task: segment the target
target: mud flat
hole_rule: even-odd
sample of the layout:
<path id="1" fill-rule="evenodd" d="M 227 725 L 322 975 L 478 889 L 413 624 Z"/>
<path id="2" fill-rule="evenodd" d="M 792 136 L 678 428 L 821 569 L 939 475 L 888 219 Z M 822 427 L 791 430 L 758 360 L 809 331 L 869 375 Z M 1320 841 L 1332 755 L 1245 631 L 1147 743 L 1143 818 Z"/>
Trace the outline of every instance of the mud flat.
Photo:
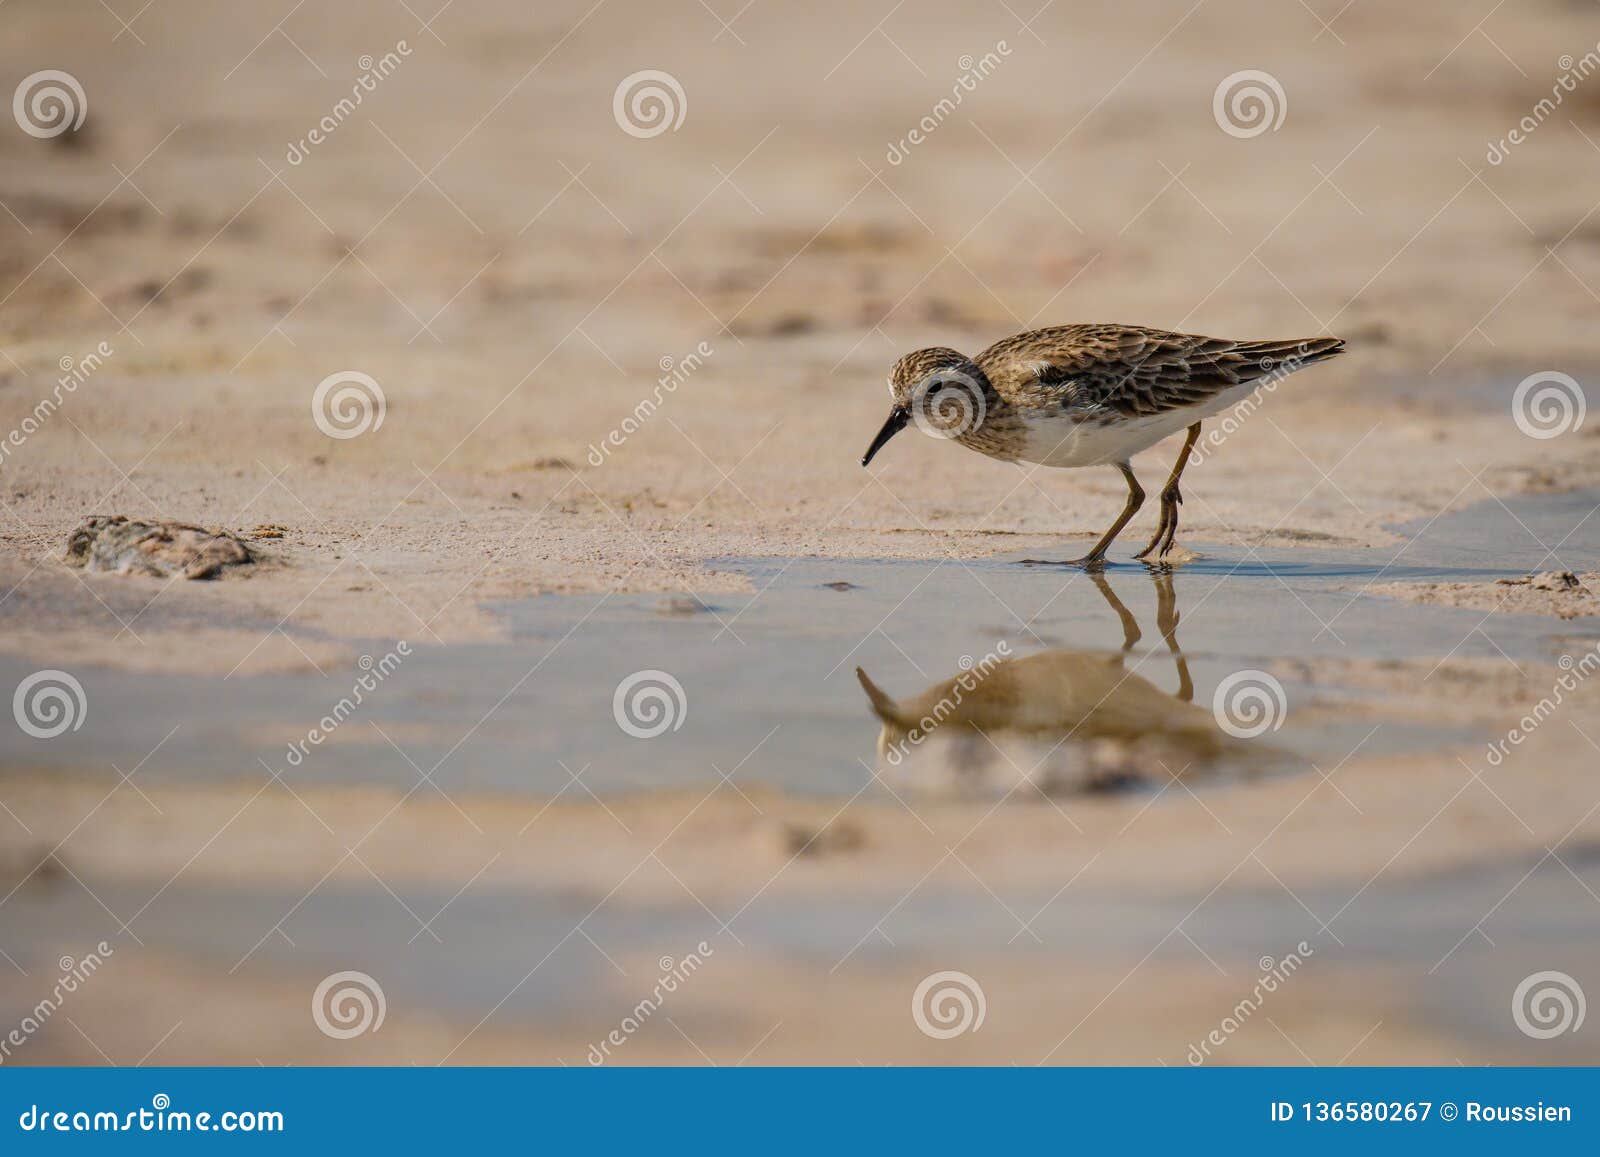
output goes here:
<path id="1" fill-rule="evenodd" d="M 92 1061 L 96 1045 L 118 1060 L 156 1047 L 161 1060 L 583 1063 L 673 962 L 692 952 L 704 965 L 603 1060 L 756 1062 L 955 1060 L 903 1018 L 908 993 L 928 974 L 957 967 L 984 987 L 990 1021 L 955 1047 L 961 1060 L 1187 1062 L 1225 1017 L 1233 1027 L 1200 1055 L 1205 1063 L 1470 1060 L 1548 1062 L 1557 1054 L 1506 1025 L 1493 998 L 1549 958 L 1593 966 L 1589 892 L 1600 886 L 1600 831 L 1590 777 L 1600 693 L 1560 659 L 1600 637 L 1585 621 L 1415 606 L 1350 590 L 1379 573 L 1487 584 L 1533 564 L 1541 546 L 1504 546 L 1511 525 L 1538 536 L 1567 515 L 1562 502 L 1485 503 L 1436 523 L 1401 569 L 1384 550 L 1279 549 L 1265 558 L 1206 543 L 1176 574 L 1114 567 L 1101 580 L 1008 562 L 720 561 L 763 593 L 668 607 L 656 596 L 551 596 L 492 608 L 502 642 L 419 647 L 396 666 L 372 643 L 368 668 L 351 660 L 207 680 L 80 666 L 92 716 L 81 730 L 32 746 L 8 743 L 4 877 L 17 1018 L 55 959 L 111 933 L 116 956 L 64 1018 L 30 1040 L 28 1060 Z M 967 705 L 981 731 L 952 716 L 891 763 L 857 665 L 909 703 L 976 671 Z M 307 995 L 324 976 L 352 968 L 378 978 L 388 1002 L 384 1030 L 347 1048 L 304 1017 Z M 1283 693 L 1276 726 L 1222 728 L 1218 692 L 1241 671 Z M 670 674 L 683 695 L 653 719 L 611 693 L 635 669 Z M 363 670 L 386 674 L 324 743 L 305 743 Z M 1502 542 L 1502 568 L 1472 566 L 1480 536 Z M 1040 767 L 1106 768 L 1117 775 L 1040 776 Z M 1241 1026 L 1232 1009 L 1251 992 L 1263 1015 Z M 1142 717 L 1164 742 L 1122 744 Z M 994 675 L 1032 656 L 1047 677 Z M 1557 713 L 1526 720 L 1566 677 Z M 1088 701 L 1070 693 L 1093 670 Z"/>
<path id="2" fill-rule="evenodd" d="M 1119 1062 L 1212 1063 L 1594 1063 L 1587 1034 L 1535 1041 L 1509 1015 L 1510 993 L 1536 971 L 1597 975 L 1596 689 L 1559 687 L 1598 636 L 1582 592 L 1500 581 L 1565 570 L 1595 590 L 1596 423 L 1536 438 L 1513 411 L 1517 385 L 1542 372 L 1594 379 L 1593 307 L 1600 262 L 1589 182 L 1600 104 L 1586 88 L 1495 166 L 1477 160 L 1550 91 L 1555 63 L 1594 45 L 1585 12 L 1555 0 L 1484 25 L 1444 0 L 1345 9 L 1326 36 L 1299 5 L 1055 6 L 1022 30 L 1000 9 L 923 2 L 875 36 L 856 5 L 832 4 L 801 26 L 783 6 L 753 5 L 728 36 L 679 12 L 633 5 L 453 5 L 424 33 L 403 8 L 306 7 L 279 38 L 208 5 L 158 4 L 132 47 L 103 11 L 11 2 L 7 76 L 60 60 L 91 94 L 89 131 L 57 142 L 0 134 L 0 687 L 66 671 L 82 691 L 81 717 L 0 735 L 0 1029 L 26 1035 L 5 1063 L 582 1063 L 632 1016 L 608 1062 Z M 1023 471 L 912 438 L 860 471 L 894 357 L 924 344 L 975 350 L 1028 325 L 1111 319 L 1247 338 L 1337 332 L 1351 353 L 1278 389 L 1190 468 L 1175 573 L 1113 566 L 1104 584 L 1013 560 L 1070 553 L 1122 505 L 1116 473 Z M 271 566 L 227 566 L 210 582 L 76 569 L 62 555 L 86 517 L 226 528 Z M 959 680 L 1001 644 L 1049 674 L 966 704 L 1000 742 L 931 740 L 897 766 L 856 668 L 898 705 Z M 690 94 L 680 131 L 640 141 L 612 119 L 618 79 L 659 59 Z M 1280 129 L 1242 140 L 1216 122 L 1212 95 L 1234 62 L 1269 66 L 1290 103 Z M 322 1031 L 309 1006 L 322 981 L 359 970 L 386 993 L 383 1026 L 345 1041 Z M 982 1029 L 937 1041 L 909 1013 L 920 982 L 961 971 L 986 994 Z M 949 92 L 960 58 L 1006 38 L 1009 52 L 949 122 L 895 162 L 884 153 Z M 404 37 L 413 51 L 322 144 L 287 155 L 349 90 L 360 59 Z M 1245 671 L 1283 703 L 1259 737 L 1211 732 L 1218 689 Z M 638 671 L 668 672 L 666 729 L 644 740 L 618 723 L 615 690 Z M 355 372 L 378 385 L 354 438 L 330 434 L 318 387 Z M 103 941 L 105 966 L 41 1020 L 38 1001 Z M 1162 748 L 1127 741 L 1128 719 L 1183 719 Z M 695 972 L 644 1018 L 639 1003 L 694 953 Z M 1170 466 L 1171 444 L 1135 462 L 1147 482 Z M 1074 696 L 1108 671 L 1129 697 Z"/>

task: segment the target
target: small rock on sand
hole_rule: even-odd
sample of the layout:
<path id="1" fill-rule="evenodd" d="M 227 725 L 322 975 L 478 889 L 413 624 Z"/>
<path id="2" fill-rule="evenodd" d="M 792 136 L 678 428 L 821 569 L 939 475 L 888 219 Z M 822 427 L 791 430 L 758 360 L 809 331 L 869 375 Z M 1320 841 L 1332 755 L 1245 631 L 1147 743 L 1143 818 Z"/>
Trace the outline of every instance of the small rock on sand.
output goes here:
<path id="1" fill-rule="evenodd" d="M 20 846 L 0 851 L 0 883 L 13 890 L 27 886 L 37 888 L 49 887 L 59 883 L 67 877 L 58 852 L 42 846 Z"/>
<path id="2" fill-rule="evenodd" d="M 120 516 L 92 516 L 70 534 L 65 553 L 65 562 L 91 571 L 162 577 L 178 575 L 187 579 L 208 579 L 217 577 L 225 568 L 251 564 L 258 560 L 246 544 L 231 532 L 169 521 L 147 522 Z"/>
<path id="3" fill-rule="evenodd" d="M 848 821 L 836 821 L 822 825 L 796 820 L 774 820 L 763 824 L 759 828 L 763 842 L 773 854 L 785 861 L 797 858 L 821 858 L 858 851 L 867 843 L 865 834 L 859 826 Z"/>
<path id="4" fill-rule="evenodd" d="M 1600 572 L 1575 573 L 1566 569 L 1495 580 L 1491 583 L 1399 583 L 1377 584 L 1365 588 L 1367 593 L 1401 598 L 1429 604 L 1475 608 L 1514 614 L 1546 614 L 1565 619 L 1600 615 L 1600 599 L 1595 592 L 1600 589 Z"/>
<path id="5" fill-rule="evenodd" d="M 1175 544 L 1159 561 L 1169 566 L 1184 564 L 1199 560 L 1204 557 L 1201 553 L 1192 550 L 1180 544 Z"/>
<path id="6" fill-rule="evenodd" d="M 1526 585 L 1536 590 L 1557 591 L 1580 590 L 1584 586 L 1572 571 L 1550 571 L 1524 577 L 1497 580 L 1498 585 Z"/>

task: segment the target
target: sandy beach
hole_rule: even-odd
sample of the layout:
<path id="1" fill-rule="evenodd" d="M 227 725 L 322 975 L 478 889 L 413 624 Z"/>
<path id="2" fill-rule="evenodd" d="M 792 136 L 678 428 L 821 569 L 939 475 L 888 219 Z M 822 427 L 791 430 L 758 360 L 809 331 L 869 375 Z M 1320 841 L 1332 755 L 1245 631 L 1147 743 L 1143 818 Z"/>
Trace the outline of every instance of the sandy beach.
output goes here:
<path id="1" fill-rule="evenodd" d="M 0 689 L 66 671 L 85 693 L 65 734 L 0 728 L 0 1031 L 36 1019 L 3 1064 L 581 1064 L 626 1016 L 639 1021 L 605 1063 L 1180 1064 L 1229 1017 L 1205 1064 L 1594 1064 L 1592 1034 L 1528 1035 L 1510 1013 L 1519 981 L 1551 970 L 1600 995 L 1600 694 L 1582 663 L 1598 641 L 1600 423 L 1575 411 L 1600 367 L 1592 331 L 1600 294 L 1600 32 L 1587 7 L 1555 0 L 1485 14 L 1455 5 L 1045 4 L 654 6 L 628 2 L 307 5 L 287 14 L 165 0 L 141 14 L 14 0 L 2 9 L 6 84 L 58 69 L 78 83 L 86 113 L 76 132 L 0 124 Z M 862 470 L 896 357 L 931 344 L 973 353 L 1014 331 L 1106 320 L 1241 338 L 1343 336 L 1347 353 L 1284 381 L 1209 441 L 1186 475 L 1175 597 L 1128 560 L 1156 525 L 1152 501 L 1114 548 L 1110 585 L 1140 624 L 1138 645 L 1086 577 L 1013 564 L 1080 553 L 1123 505 L 1117 471 L 1022 468 L 907 433 Z M 1024 652 L 1108 656 L 1207 718 L 1228 674 L 1265 671 L 1286 693 L 1294 771 L 1169 768 L 1109 737 L 1082 760 L 1117 774 L 1060 792 L 1000 758 L 948 791 L 887 774 L 855 669 L 907 697 L 963 671 L 1001 636 Z M 233 533 L 255 560 L 208 581 L 94 572 L 64 561 L 71 532 L 94 514 L 194 524 Z M 660 665 L 687 688 L 687 715 L 657 739 L 611 725 L 620 677 Z M 382 1029 L 341 1038 L 307 1013 L 320 980 L 353 969 L 383 985 Z M 917 982 L 945 970 L 982 984 L 982 1029 L 941 1038 L 911 1015 Z M 332 729 L 322 717 L 403 640 L 411 657 Z M 42 1019 L 37 1003 L 103 940 L 104 967 Z M 626 104 L 626 81 L 641 73 L 665 102 L 663 126 Z M 638 1003 L 693 953 L 699 970 L 644 1017 Z M 1179 447 L 1171 438 L 1134 461 L 1153 494 Z M 1241 1017 L 1239 1004 L 1292 954 L 1297 969 Z M 1225 81 L 1244 72 L 1265 107 L 1240 115 Z M 302 763 L 281 754 L 319 730 Z"/>

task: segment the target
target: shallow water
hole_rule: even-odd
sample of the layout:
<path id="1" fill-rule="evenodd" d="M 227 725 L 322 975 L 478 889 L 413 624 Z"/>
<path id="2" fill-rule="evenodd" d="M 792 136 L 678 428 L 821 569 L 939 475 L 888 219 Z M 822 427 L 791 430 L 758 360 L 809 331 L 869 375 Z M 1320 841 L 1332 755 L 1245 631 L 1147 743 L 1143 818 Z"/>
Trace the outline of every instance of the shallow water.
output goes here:
<path id="1" fill-rule="evenodd" d="M 1596 496 L 1579 494 L 1480 505 L 1400 530 L 1405 544 L 1364 550 L 1274 547 L 1257 550 L 1190 543 L 1205 556 L 1165 574 L 1122 561 L 1096 577 L 1010 558 L 912 560 L 718 560 L 717 567 L 749 574 L 757 592 L 710 597 L 703 609 L 681 610 L 694 600 L 653 595 L 549 596 L 498 606 L 509 636 L 503 642 L 436 647 L 421 643 L 331 736 L 296 764 L 288 751 L 347 695 L 362 670 L 209 678 L 78 670 L 90 706 L 83 728 L 44 742 L 5 728 L 0 753 L 7 761 L 131 767 L 161 745 L 140 775 L 149 779 L 262 776 L 264 764 L 291 782 L 413 784 L 427 771 L 445 791 L 474 789 L 548 795 L 570 785 L 573 774 L 599 793 L 716 784 L 722 775 L 803 793 L 854 794 L 882 767 L 905 780 L 948 778 L 975 757 L 934 742 L 895 770 L 878 760 L 879 727 L 855 668 L 896 699 L 908 699 L 1007 649 L 1018 658 L 1050 654 L 1057 673 L 978 709 L 983 735 L 1017 739 L 1017 751 L 979 750 L 1002 768 L 1042 752 L 1070 763 L 1108 731 L 1097 693 L 1073 706 L 1074 672 L 1115 662 L 1120 696 L 1108 705 L 1157 722 L 1181 712 L 1203 725 L 1219 683 L 1241 670 L 1276 670 L 1282 679 L 1281 728 L 1263 736 L 1254 753 L 1279 769 L 1346 755 L 1372 727 L 1359 710 L 1369 692 L 1305 683 L 1323 660 L 1465 657 L 1552 658 L 1555 636 L 1595 636 L 1594 625 L 1498 614 L 1487 635 L 1481 611 L 1417 606 L 1358 593 L 1374 581 L 1481 580 L 1570 564 L 1580 569 L 1600 551 Z M 1403 749 L 1483 738 L 1465 726 L 1388 721 L 1367 750 Z M 1189 735 L 1170 752 L 1113 750 L 1108 767 L 1069 767 L 1099 783 L 1123 783 L 1121 764 L 1196 758 Z M 657 701 L 614 702 L 618 686 L 640 671 L 664 671 L 676 681 Z M 14 686 L 42 657 L 0 661 L 0 679 Z M 623 730 L 618 713 L 639 731 L 659 722 L 657 708 L 672 724 L 648 740 Z M 396 640 L 372 640 L 364 650 L 375 658 L 394 649 Z M 1238 770 L 1237 747 L 1213 761 Z M 989 787 L 982 776 L 956 777 L 965 786 Z M 1192 683 L 1193 709 L 1179 701 Z"/>
<path id="2" fill-rule="evenodd" d="M 1476 507 L 1402 530 L 1406 544 L 1370 550 L 1198 548 L 1208 556 L 1166 574 L 1123 563 L 1094 577 L 1009 559 L 896 561 L 722 560 L 753 577 L 757 593 L 711 599 L 709 608 L 663 614 L 661 596 L 547 597 L 498 607 L 509 636 L 499 643 L 416 649 L 326 744 L 291 766 L 284 750 L 347 692 L 358 671 L 199 680 L 79 669 L 90 708 L 84 728 L 46 743 L 6 729 L 3 766 L 135 767 L 140 782 L 237 779 L 252 792 L 272 767 L 292 782 L 388 783 L 407 791 L 429 772 L 449 795 L 468 787 L 544 795 L 570 788 L 569 773 L 597 792 L 735 782 L 831 796 L 938 785 L 967 758 L 1000 774 L 954 776 L 962 789 L 1009 790 L 1019 765 L 1073 763 L 1097 787 L 1127 787 L 1126 764 L 1234 774 L 1303 774 L 1313 760 L 1331 768 L 1352 750 L 1412 750 L 1482 738 L 1469 723 L 1374 723 L 1377 693 L 1328 679 L 1336 660 L 1470 657 L 1547 659 L 1600 632 L 1596 624 L 1413 605 L 1359 594 L 1370 581 L 1482 579 L 1562 566 L 1587 570 L 1600 545 L 1595 496 L 1574 495 Z M 1584 976 L 1600 965 L 1590 904 L 1600 884 L 1596 845 L 1572 840 L 1558 861 L 1534 852 L 1491 856 L 1461 870 L 1282 886 L 1272 877 L 1176 882 L 1170 891 L 1118 887 L 980 889 L 954 864 L 894 896 L 862 887 L 794 896 L 758 884 L 777 866 L 770 848 L 756 852 L 749 900 L 716 913 L 674 889 L 652 899 L 544 882 L 386 883 L 352 871 L 311 888 L 247 879 L 124 881 L 88 870 L 14 891 L 5 907 L 5 952 L 37 982 L 64 949 L 115 938 L 118 969 L 178 970 L 220 991 L 286 983 L 311 991 L 319 977 L 356 966 L 379 975 L 395 1017 L 443 1017 L 463 1034 L 489 1012 L 580 1042 L 600 1039 L 647 992 L 659 962 L 705 941 L 739 968 L 779 960 L 784 984 L 829 986 L 978 960 L 1058 977 L 1066 1023 L 1101 1016 L 1111 980 L 1148 966 L 1193 979 L 1197 992 L 1226 974 L 1222 1017 L 1264 964 L 1302 941 L 1336 1008 L 1358 1018 L 1310 1049 L 1323 1064 L 1361 1043 L 1394 1008 L 1489 1057 L 1526 1058 L 1527 1043 L 1504 1013 L 1506 995 L 1529 972 L 1554 965 Z M 900 701 L 982 665 L 1002 641 L 1037 675 L 1010 679 L 991 672 L 965 702 L 984 732 L 935 735 L 874 784 L 879 727 L 855 668 Z M 1232 742 L 1218 728 L 1211 698 L 1223 679 L 1249 669 L 1277 671 L 1285 694 L 1282 730 Z M 765 1000 L 758 1011 L 686 1004 L 650 1033 L 686 1033 L 735 1059 L 769 1030 Z M 616 686 L 646 668 L 670 672 L 684 691 L 659 737 L 633 738 L 613 715 Z M 304 1014 L 282 1024 L 281 1054 L 314 1056 L 323 1039 Z M 1081 852 L 1046 841 L 1027 850 L 1074 878 Z M 1185 1064 L 1188 1039 L 1157 1032 L 1148 1061 Z M 1538 1060 L 1593 1060 L 1577 1036 L 1550 1043 Z M 1129 746 L 1127 728 L 1168 736 L 1171 749 Z M 585 1063 L 584 1044 L 528 1061 Z M 141 1051 L 168 1029 L 166 1021 L 134 1031 Z M 7 659 L 0 673 L 14 683 L 38 665 Z M 999 1017 L 1007 991 L 985 971 Z M 1424 829 L 1437 803 L 1427 799 L 1414 817 Z M 74 1048 L 70 1027 L 48 1029 Z"/>
<path id="3" fill-rule="evenodd" d="M 908 958 L 935 960 L 980 944 L 1017 964 L 1057 970 L 1064 980 L 1059 1000 L 1089 1016 L 1101 992 L 1071 988 L 1073 972 L 1111 960 L 1207 970 L 1194 945 L 1243 992 L 1254 979 L 1259 962 L 1309 940 L 1305 967 L 1327 982 L 1351 965 L 1401 971 L 1416 1020 L 1441 1022 L 1488 1050 L 1524 1045 L 1499 999 L 1538 963 L 1557 960 L 1577 975 L 1589 975 L 1600 959 L 1581 889 L 1600 887 L 1600 859 L 1593 846 L 1571 847 L 1562 865 L 1536 855 L 1491 861 L 1449 876 L 1384 879 L 1358 893 L 1351 883 L 1287 891 L 1271 883 L 1217 892 L 1197 907 L 1192 895 L 1109 894 L 1089 889 L 990 896 L 929 886 L 886 910 L 883 897 L 843 895 L 811 900 L 762 896 L 728 918 L 728 927 L 687 897 L 671 905 L 601 904 L 586 895 L 477 887 L 457 897 L 450 888 L 402 887 L 398 893 L 331 883 L 313 892 L 178 885 L 151 900 L 145 890 L 97 880 L 95 899 L 77 887 L 21 892 L 12 901 L 19 934 L 8 947 L 32 965 L 107 923 L 100 903 L 125 915 L 136 911 L 142 947 L 120 941 L 118 955 L 181 959 L 198 972 L 247 982 L 290 974 L 313 978 L 358 962 L 376 962 L 390 1006 L 412 1016 L 426 1008 L 471 1024 L 503 993 L 497 1014 L 548 1025 L 577 1025 L 597 1038 L 647 990 L 655 961 L 707 940 L 715 952 L 768 953 L 805 969 L 883 968 Z M 1580 1038 L 1553 1042 L 1542 1060 L 1591 1063 L 1594 1052 Z M 561 952 L 579 921 L 613 966 L 580 944 Z M 1166 1040 L 1148 1060 L 1183 1064 L 1183 1043 Z M 579 1049 L 569 1056 L 534 1058 L 540 1063 L 584 1063 Z M 1518 901 L 1485 914 L 1488 903 L 1514 892 Z M 1486 951 L 1479 930 L 1509 952 Z M 315 1040 L 310 1020 L 289 1029 Z M 1022 931 L 1014 912 L 1037 913 Z M 1345 1034 L 1352 1043 L 1370 1024 L 1363 1022 Z M 430 932 L 421 921 L 443 912 Z"/>

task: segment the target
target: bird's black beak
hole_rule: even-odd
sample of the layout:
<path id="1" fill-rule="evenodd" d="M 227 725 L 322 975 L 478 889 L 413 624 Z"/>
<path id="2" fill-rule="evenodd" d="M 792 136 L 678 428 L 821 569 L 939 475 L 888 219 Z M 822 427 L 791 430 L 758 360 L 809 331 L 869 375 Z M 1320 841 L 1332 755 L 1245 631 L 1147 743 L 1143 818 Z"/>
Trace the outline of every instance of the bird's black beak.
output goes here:
<path id="1" fill-rule="evenodd" d="M 892 409 L 888 418 L 872 442 L 862 459 L 862 466 L 866 467 L 883 446 L 910 422 L 910 413 L 906 408 L 897 406 Z"/>

